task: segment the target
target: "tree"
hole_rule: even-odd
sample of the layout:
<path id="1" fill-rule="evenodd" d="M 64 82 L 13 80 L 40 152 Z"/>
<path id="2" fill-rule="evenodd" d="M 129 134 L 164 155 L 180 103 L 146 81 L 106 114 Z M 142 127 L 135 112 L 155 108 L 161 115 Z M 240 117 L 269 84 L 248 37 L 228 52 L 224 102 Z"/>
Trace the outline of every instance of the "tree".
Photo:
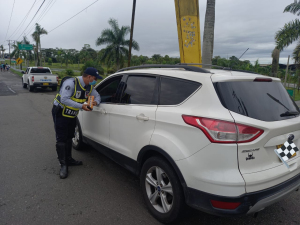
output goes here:
<path id="1" fill-rule="evenodd" d="M 153 61 L 157 64 L 160 64 L 162 61 L 162 56 L 159 54 L 153 54 L 155 55 L 151 55 L 153 56 L 151 57 Z"/>
<path id="2" fill-rule="evenodd" d="M 2 52 L 2 58 L 4 58 L 4 53 L 6 49 L 5 50 L 2 44 L 0 47 L 0 52 Z"/>
<path id="3" fill-rule="evenodd" d="M 272 53 L 272 59 L 273 57 L 272 64 L 272 71 L 271 76 L 273 77 L 277 77 L 277 74 L 279 66 L 279 60 L 280 52 L 278 48 L 277 50 L 276 46 Z"/>
<path id="4" fill-rule="evenodd" d="M 205 21 L 203 37 L 203 42 L 202 59 L 202 63 L 211 65 L 212 63 L 213 54 L 214 42 L 214 36 L 215 16 L 215 0 L 207 0 L 207 5 L 206 10 Z M 205 68 L 210 68 L 210 66 L 202 66 Z"/>
<path id="5" fill-rule="evenodd" d="M 120 62 L 124 61 L 124 56 L 128 56 L 130 40 L 124 38 L 130 33 L 130 27 L 128 26 L 122 26 L 120 29 L 117 20 L 111 18 L 108 22 L 111 27 L 111 29 L 108 28 L 103 30 L 100 37 L 96 39 L 96 46 L 107 44 L 107 46 L 102 56 L 101 61 L 104 61 L 109 62 L 115 60 L 117 65 L 118 70 L 120 66 Z M 139 47 L 138 43 L 134 40 L 132 40 L 132 47 L 133 49 L 138 51 Z"/>
<path id="6" fill-rule="evenodd" d="M 285 24 L 283 28 L 276 32 L 275 37 L 277 48 L 281 51 L 286 47 L 293 43 L 295 41 L 299 39 L 300 35 L 300 21 L 299 19 L 295 19 L 295 20 Z M 287 6 L 284 10 L 284 12 L 290 12 L 294 14 L 300 15 L 300 1 L 295 0 L 294 2 Z"/>
<path id="7" fill-rule="evenodd" d="M 39 50 L 41 50 L 41 45 L 40 36 L 43 34 L 48 34 L 48 32 L 37 23 L 36 24 L 35 30 L 32 34 L 32 37 L 36 43 L 36 47 L 37 59 L 37 66 L 40 66 L 40 63 Z"/>

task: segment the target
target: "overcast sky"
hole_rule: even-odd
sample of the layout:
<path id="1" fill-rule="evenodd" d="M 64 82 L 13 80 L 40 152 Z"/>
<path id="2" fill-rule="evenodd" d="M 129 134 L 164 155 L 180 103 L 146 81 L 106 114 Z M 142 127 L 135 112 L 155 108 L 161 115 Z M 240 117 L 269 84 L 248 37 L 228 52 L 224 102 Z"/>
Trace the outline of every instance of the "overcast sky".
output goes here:
<path id="1" fill-rule="evenodd" d="M 50 33 L 41 37 L 42 48 L 57 48 L 69 49 L 74 48 L 79 50 L 86 44 L 90 44 L 92 48 L 99 50 L 106 46 L 96 46 L 95 41 L 100 35 L 102 30 L 109 27 L 107 21 L 111 18 L 118 20 L 120 26 L 131 26 L 132 0 L 100 0 L 66 23 L 54 30 L 59 25 L 97 0 L 46 0 L 33 21 L 28 25 L 44 0 L 0 0 L 1 11 L 0 16 L 0 45 L 4 44 L 8 53 L 8 40 L 21 40 L 24 32 L 31 42 L 34 42 L 30 35 L 34 30 L 34 23 L 37 22 Z M 253 63 L 257 58 L 262 63 L 272 63 L 271 53 L 275 46 L 274 37 L 276 31 L 283 27 L 286 23 L 298 17 L 290 13 L 283 13 L 284 8 L 295 0 L 216 0 L 216 11 L 215 34 L 214 56 L 228 57 L 233 56 L 240 57 L 246 49 L 250 48 L 241 60 L 249 60 Z M 150 56 L 157 54 L 179 57 L 179 50 L 174 0 L 137 0 L 134 33 L 133 38 L 140 44 L 140 51 L 133 51 L 133 54 Z M 206 7 L 206 0 L 199 0 L 199 4 L 201 31 L 201 37 L 203 37 L 204 24 Z M 281 52 L 280 63 L 286 64 L 288 55 L 291 55 L 296 43 Z M 34 3 L 35 3 L 24 24 L 13 34 Z"/>

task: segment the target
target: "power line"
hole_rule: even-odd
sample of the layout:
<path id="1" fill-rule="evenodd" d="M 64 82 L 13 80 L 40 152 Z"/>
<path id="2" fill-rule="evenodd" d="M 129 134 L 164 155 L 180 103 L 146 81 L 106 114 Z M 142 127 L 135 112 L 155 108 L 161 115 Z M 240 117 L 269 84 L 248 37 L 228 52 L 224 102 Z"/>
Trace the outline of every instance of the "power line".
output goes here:
<path id="1" fill-rule="evenodd" d="M 6 41 L 6 39 L 9 28 L 10 24 L 13 11 L 15 2 L 15 0 L 14 1 L 11 14 L 8 27 L 7 32 L 5 38 Z M 5 42 L 5 41 L 4 41 L 4 42 Z"/>
<path id="2" fill-rule="evenodd" d="M 41 8 L 45 1 L 46 0 L 44 0 L 39 8 L 32 19 L 29 23 L 25 29 L 17 39 L 18 40 L 22 35 L 28 27 L 37 14 Z"/>
<path id="3" fill-rule="evenodd" d="M 83 11 L 88 8 L 92 5 L 96 3 L 96 2 L 100 0 L 97 0 L 91 4 L 76 14 L 67 20 L 56 27 L 48 32 L 48 34 L 59 27 L 73 18 L 79 14 Z"/>
<path id="4" fill-rule="evenodd" d="M 23 19 L 22 21 L 16 29 L 11 35 L 9 38 L 10 39 L 15 33 L 24 23 L 29 15 L 29 14 L 31 11 L 34 5 L 37 0 L 35 0 L 33 4 L 27 14 Z"/>
<path id="5" fill-rule="evenodd" d="M 51 4 L 53 1 L 54 0 L 50 0 L 50 1 L 46 7 L 45 7 L 44 11 L 40 14 L 38 18 L 33 25 L 29 28 L 27 33 L 31 33 L 31 32 L 35 27 L 35 23 L 39 23 L 49 11 L 54 4 L 51 5 Z M 56 0 L 53 2 L 55 3 Z M 49 9 L 50 4 L 51 6 Z M 48 10 L 46 13 L 47 8 Z"/>

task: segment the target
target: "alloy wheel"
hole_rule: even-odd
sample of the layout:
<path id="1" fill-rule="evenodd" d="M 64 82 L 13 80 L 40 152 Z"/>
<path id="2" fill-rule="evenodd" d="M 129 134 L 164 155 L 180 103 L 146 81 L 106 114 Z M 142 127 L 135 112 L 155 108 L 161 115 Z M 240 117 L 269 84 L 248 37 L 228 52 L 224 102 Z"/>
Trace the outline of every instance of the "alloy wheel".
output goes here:
<path id="1" fill-rule="evenodd" d="M 79 131 L 78 125 L 76 125 L 75 130 L 74 137 L 72 138 L 73 144 L 77 146 L 78 145 L 80 136 Z"/>
<path id="2" fill-rule="evenodd" d="M 174 198 L 172 185 L 168 176 L 160 167 L 156 166 L 154 166 L 149 169 L 146 174 L 145 181 L 146 190 L 148 198 L 153 207 L 159 212 L 162 213 L 168 213 L 171 209 L 173 205 Z"/>

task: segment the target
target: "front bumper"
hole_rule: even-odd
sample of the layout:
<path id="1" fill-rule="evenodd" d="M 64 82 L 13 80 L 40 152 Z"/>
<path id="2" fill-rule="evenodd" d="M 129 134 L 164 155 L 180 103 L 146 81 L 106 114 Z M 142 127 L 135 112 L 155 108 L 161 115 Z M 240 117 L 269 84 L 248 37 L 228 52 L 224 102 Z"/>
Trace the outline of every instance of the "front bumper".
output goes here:
<path id="1" fill-rule="evenodd" d="M 35 84 L 34 82 L 32 86 L 35 87 L 56 87 L 59 85 L 56 83 L 48 83 L 48 85 L 45 85 L 43 84 L 48 82 L 41 82 L 39 83 L 35 82 Z"/>
<path id="2" fill-rule="evenodd" d="M 214 215 L 223 216 L 230 216 L 250 214 L 257 212 L 274 203 L 284 198 L 292 192 L 298 190 L 300 187 L 300 173 L 298 175 L 280 184 L 270 188 L 260 191 L 244 194 L 240 196 L 236 197 L 231 197 L 219 196 L 207 193 L 191 188 L 186 187 L 185 193 L 186 199 L 186 203 L 190 206 L 197 209 Z M 241 204 L 235 209 L 229 210 L 214 208 L 209 200 L 213 200 L 225 202 L 240 202 Z"/>

